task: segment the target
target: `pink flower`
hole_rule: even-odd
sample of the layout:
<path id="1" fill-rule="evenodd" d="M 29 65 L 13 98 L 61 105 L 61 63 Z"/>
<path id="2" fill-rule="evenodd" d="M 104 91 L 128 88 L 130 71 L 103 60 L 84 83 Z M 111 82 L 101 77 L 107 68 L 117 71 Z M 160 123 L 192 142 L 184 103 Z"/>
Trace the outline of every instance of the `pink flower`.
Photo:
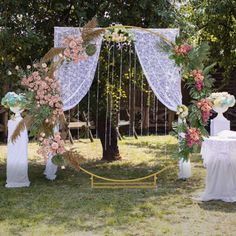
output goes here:
<path id="1" fill-rule="evenodd" d="M 32 73 L 33 77 L 38 77 L 39 76 L 39 72 L 37 71 L 35 71 Z"/>
<path id="2" fill-rule="evenodd" d="M 61 138 L 60 135 L 56 135 L 58 136 L 54 136 L 54 140 L 58 143 L 60 142 Z M 60 145 L 61 144 L 59 144 L 59 145 Z"/>
<path id="3" fill-rule="evenodd" d="M 187 44 L 182 44 L 184 45 L 175 46 L 174 50 L 177 55 L 185 56 L 186 55 L 191 51 L 193 47 L 191 45 Z"/>
<path id="4" fill-rule="evenodd" d="M 51 147 L 53 150 L 57 150 L 59 147 L 58 143 L 54 142 L 53 142 L 51 146 Z"/>
<path id="5" fill-rule="evenodd" d="M 197 81 L 195 84 L 196 89 L 199 91 L 201 91 L 202 90 L 204 86 L 203 81 Z"/>
<path id="6" fill-rule="evenodd" d="M 187 130 L 186 137 L 187 145 L 190 149 L 194 144 L 198 144 L 202 141 L 200 140 L 201 138 L 201 133 L 199 129 L 195 128 L 190 128 Z"/>
<path id="7" fill-rule="evenodd" d="M 211 101 L 208 99 L 201 99 L 201 100 L 197 102 L 197 106 L 200 110 L 201 111 L 202 119 L 203 123 L 207 123 L 207 122 L 209 119 L 211 115 L 212 105 Z"/>
<path id="8" fill-rule="evenodd" d="M 69 44 L 70 49 L 71 48 L 75 48 L 77 45 L 75 41 L 73 40 L 71 40 Z"/>
<path id="9" fill-rule="evenodd" d="M 70 49 L 68 48 L 67 47 L 64 51 L 64 56 L 68 58 L 70 57 Z"/>
<path id="10" fill-rule="evenodd" d="M 60 147 L 59 149 L 58 147 L 57 153 L 62 154 L 66 151 L 65 150 L 64 147 Z"/>

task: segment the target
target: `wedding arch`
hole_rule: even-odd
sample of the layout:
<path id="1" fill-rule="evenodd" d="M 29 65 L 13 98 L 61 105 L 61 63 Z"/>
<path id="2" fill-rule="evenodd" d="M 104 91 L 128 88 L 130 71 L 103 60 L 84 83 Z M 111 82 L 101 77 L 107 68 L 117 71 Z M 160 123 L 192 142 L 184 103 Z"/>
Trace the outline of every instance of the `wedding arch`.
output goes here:
<path id="1" fill-rule="evenodd" d="M 169 109 L 176 112 L 178 106 L 182 104 L 181 81 L 180 67 L 176 65 L 174 61 L 169 58 L 170 54 L 162 49 L 157 45 L 164 41 L 170 44 L 174 43 L 176 38 L 179 34 L 179 29 L 146 29 L 129 26 L 121 26 L 129 29 L 134 35 L 133 43 L 141 66 L 148 83 L 158 100 Z M 92 41 L 96 46 L 96 52 L 86 60 L 81 61 L 78 63 L 71 63 L 65 62 L 57 69 L 57 78 L 60 83 L 60 87 L 63 104 L 63 110 L 66 111 L 75 107 L 83 98 L 88 92 L 92 84 L 95 74 L 99 58 L 101 47 L 103 40 L 103 34 Z M 119 180 L 102 177 L 95 174 L 81 167 L 80 169 L 91 176 L 91 188 L 116 188 L 125 187 L 134 188 L 138 187 L 147 188 L 156 188 L 157 175 L 174 166 L 169 166 L 160 171 L 144 177 L 131 180 Z M 61 48 L 62 46 L 63 39 L 69 36 L 81 36 L 81 29 L 72 27 L 54 27 L 54 48 Z M 48 168 L 49 172 L 53 171 L 52 175 L 54 175 L 56 170 L 55 168 Z M 105 29 L 113 28 L 112 26 Z M 53 165 L 51 161 L 49 165 Z"/>
<path id="2" fill-rule="evenodd" d="M 32 66 L 28 66 L 26 71 L 20 70 L 18 75 L 22 77 L 21 84 L 26 88 L 25 93 L 28 109 L 26 115 L 16 128 L 10 139 L 14 142 L 26 125 L 31 135 L 38 139 L 40 148 L 38 153 L 47 159 L 49 172 L 56 172 L 56 166 L 51 164 L 51 159 L 65 161 L 80 170 L 79 154 L 72 149 L 66 150 L 60 133 L 53 133 L 56 129 L 55 125 L 59 120 L 63 121 L 63 112 L 75 107 L 88 92 L 93 81 L 103 40 L 112 38 L 109 42 L 116 42 L 117 34 L 122 32 L 124 41 L 117 42 L 124 42 L 127 38 L 132 39 L 139 62 L 149 85 L 160 102 L 172 111 L 176 111 L 180 122 L 173 128 L 179 140 L 179 149 L 176 153 L 180 160 L 180 179 L 182 170 L 188 170 L 183 178 L 191 176 L 189 156 L 208 134 L 205 128 L 211 114 L 212 102 L 208 97 L 212 92 L 213 80 L 209 73 L 216 63 L 205 67 L 209 50 L 207 42 L 192 46 L 178 38 L 179 29 L 146 29 L 129 26 L 112 26 L 105 28 L 96 28 L 96 19 L 92 19 L 83 28 L 55 27 L 55 47 L 49 50 L 41 60 Z M 181 79 L 184 79 L 189 90 L 192 101 L 188 107 L 182 104 Z M 157 173 L 152 174 L 155 183 Z M 98 177 L 91 173 L 91 178 Z M 124 34 L 124 29 L 130 33 Z M 122 29 L 117 32 L 117 27 Z"/>

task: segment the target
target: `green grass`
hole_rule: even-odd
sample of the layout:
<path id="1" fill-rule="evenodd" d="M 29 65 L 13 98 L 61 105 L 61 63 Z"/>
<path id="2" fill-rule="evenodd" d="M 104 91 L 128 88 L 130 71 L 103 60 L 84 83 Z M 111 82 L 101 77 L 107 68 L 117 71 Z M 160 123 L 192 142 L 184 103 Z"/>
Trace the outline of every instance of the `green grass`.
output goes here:
<path id="1" fill-rule="evenodd" d="M 158 190 L 132 189 L 91 189 L 89 176 L 81 172 L 77 172 L 68 167 L 64 170 L 59 170 L 57 179 L 53 181 L 46 180 L 43 175 L 44 163 L 36 154 L 37 145 L 32 142 L 29 146 L 29 176 L 31 183 L 30 188 L 8 189 L 4 187 L 5 182 L 6 146 L 0 146 L 0 235 L 80 235 L 84 236 L 91 235 L 134 235 L 138 236 L 173 235 L 235 235 L 236 229 L 236 204 L 217 201 L 202 203 L 191 200 L 193 196 L 204 189 L 204 180 L 206 172 L 198 155 L 193 156 L 193 177 L 186 181 L 181 181 L 177 179 L 178 168 L 176 162 L 170 161 L 170 157 L 177 149 L 177 144 L 175 139 L 171 137 L 155 136 L 151 137 L 142 137 L 137 140 L 128 138 L 120 143 L 120 149 L 123 160 L 112 163 L 103 163 L 99 161 L 101 157 L 101 145 L 97 139 L 94 144 L 84 139 L 74 145 L 89 161 L 82 166 L 99 175 L 115 178 L 131 178 L 140 177 L 161 169 L 170 162 L 176 163 L 176 168 L 168 171 L 160 175 L 158 181 Z"/>

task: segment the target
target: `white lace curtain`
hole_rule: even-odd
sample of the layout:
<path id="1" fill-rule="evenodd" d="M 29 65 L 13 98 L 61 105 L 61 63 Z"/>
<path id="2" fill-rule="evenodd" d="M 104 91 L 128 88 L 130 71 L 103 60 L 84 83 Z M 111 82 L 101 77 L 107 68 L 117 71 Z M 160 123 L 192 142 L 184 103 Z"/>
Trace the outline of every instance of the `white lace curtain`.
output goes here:
<path id="1" fill-rule="evenodd" d="M 136 29 L 132 31 L 135 33 L 135 49 L 147 80 L 150 86 L 157 97 L 163 104 L 171 110 L 176 111 L 177 105 L 182 104 L 181 81 L 180 70 L 175 64 L 173 60 L 169 59 L 168 53 L 161 51 L 156 44 L 160 41 L 159 37 L 149 32 Z M 61 86 L 61 92 L 63 103 L 63 107 L 64 111 L 68 110 L 76 106 L 87 93 L 93 81 L 99 57 L 102 41 L 102 36 L 95 41 L 97 48 L 96 53 L 85 61 L 82 61 L 76 64 L 72 62 L 63 64 L 58 71 L 57 75 Z M 54 47 L 60 47 L 63 38 L 67 35 L 80 35 L 80 31 L 79 28 L 67 27 L 55 27 L 55 36 Z M 175 38 L 178 35 L 179 29 L 152 29 L 152 31 L 157 32 L 165 37 L 169 40 L 174 42 Z"/>
<path id="2" fill-rule="evenodd" d="M 175 111 L 178 105 L 182 104 L 181 81 L 180 70 L 172 59 L 169 59 L 168 53 L 164 52 L 157 46 L 160 41 L 160 37 L 155 34 L 146 31 L 140 30 L 135 30 L 135 42 L 134 40 L 135 49 L 146 78 L 148 82 L 154 93 L 161 103 L 171 110 Z M 152 32 L 155 32 L 165 37 L 168 41 L 174 42 L 175 38 L 178 34 L 178 29 L 152 29 Z"/>
<path id="3" fill-rule="evenodd" d="M 64 62 L 57 72 L 57 76 L 59 80 L 61 88 L 61 94 L 63 102 L 63 110 L 65 111 L 70 109 L 76 106 L 82 99 L 86 95 L 90 88 L 95 75 L 97 64 L 99 57 L 102 41 L 102 36 L 93 42 L 97 44 L 97 49 L 96 53 L 92 56 L 88 57 L 88 59 L 78 63 L 70 62 Z M 80 32 L 79 28 L 67 27 L 54 27 L 54 47 L 61 47 L 61 44 L 64 37 L 70 35 L 80 35 Z"/>

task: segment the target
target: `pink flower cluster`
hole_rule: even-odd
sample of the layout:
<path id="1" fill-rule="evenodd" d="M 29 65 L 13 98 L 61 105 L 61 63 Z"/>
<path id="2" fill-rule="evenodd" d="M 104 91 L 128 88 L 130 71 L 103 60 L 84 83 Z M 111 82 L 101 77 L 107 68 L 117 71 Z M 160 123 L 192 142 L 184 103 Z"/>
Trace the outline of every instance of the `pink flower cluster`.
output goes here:
<path id="1" fill-rule="evenodd" d="M 21 82 L 22 85 L 27 87 L 29 91 L 34 92 L 36 104 L 39 109 L 42 106 L 48 106 L 53 110 L 52 112 L 51 123 L 55 123 L 58 118 L 61 114 L 63 114 L 61 97 L 60 96 L 59 82 L 53 77 L 54 78 L 51 78 L 45 75 L 44 71 L 37 70 L 32 73 L 28 77 L 24 77 Z M 49 121 L 47 118 L 45 121 L 47 124 Z M 45 70 L 46 68 L 42 69 Z"/>
<path id="2" fill-rule="evenodd" d="M 198 91 L 201 91 L 203 89 L 204 85 L 203 80 L 204 80 L 204 76 L 202 71 L 200 70 L 194 69 L 196 70 L 194 70 L 189 74 L 194 78 L 195 82 L 195 86 Z"/>
<path id="3" fill-rule="evenodd" d="M 187 131 L 186 135 L 187 145 L 190 149 L 194 144 L 199 144 L 201 141 L 201 133 L 199 129 L 195 128 L 189 128 Z"/>
<path id="4" fill-rule="evenodd" d="M 62 46 L 66 48 L 65 49 L 63 53 L 65 57 L 67 60 L 71 60 L 76 63 L 77 63 L 80 61 L 86 60 L 87 59 L 87 55 L 83 46 L 83 41 L 82 37 L 74 36 L 68 36 L 64 38 L 62 42 Z"/>
<path id="5" fill-rule="evenodd" d="M 43 156 L 46 161 L 49 155 L 54 156 L 58 154 L 62 154 L 61 155 L 66 151 L 65 146 L 65 144 L 61 137 L 60 133 L 56 133 L 50 138 L 45 138 L 44 139 L 45 135 L 44 133 L 41 133 L 39 139 L 40 143 L 40 147 L 37 152 L 38 154 Z"/>
<path id="6" fill-rule="evenodd" d="M 202 119 L 203 123 L 207 123 L 207 121 L 208 121 L 211 114 L 212 106 L 212 102 L 208 99 L 201 99 L 201 100 L 197 102 L 197 106 L 201 111 Z"/>
<path id="7" fill-rule="evenodd" d="M 180 56 L 184 56 L 188 54 L 192 49 L 193 47 L 191 45 L 187 44 L 181 44 L 183 45 L 179 45 L 175 46 L 174 50 L 175 54 L 179 55 Z"/>

